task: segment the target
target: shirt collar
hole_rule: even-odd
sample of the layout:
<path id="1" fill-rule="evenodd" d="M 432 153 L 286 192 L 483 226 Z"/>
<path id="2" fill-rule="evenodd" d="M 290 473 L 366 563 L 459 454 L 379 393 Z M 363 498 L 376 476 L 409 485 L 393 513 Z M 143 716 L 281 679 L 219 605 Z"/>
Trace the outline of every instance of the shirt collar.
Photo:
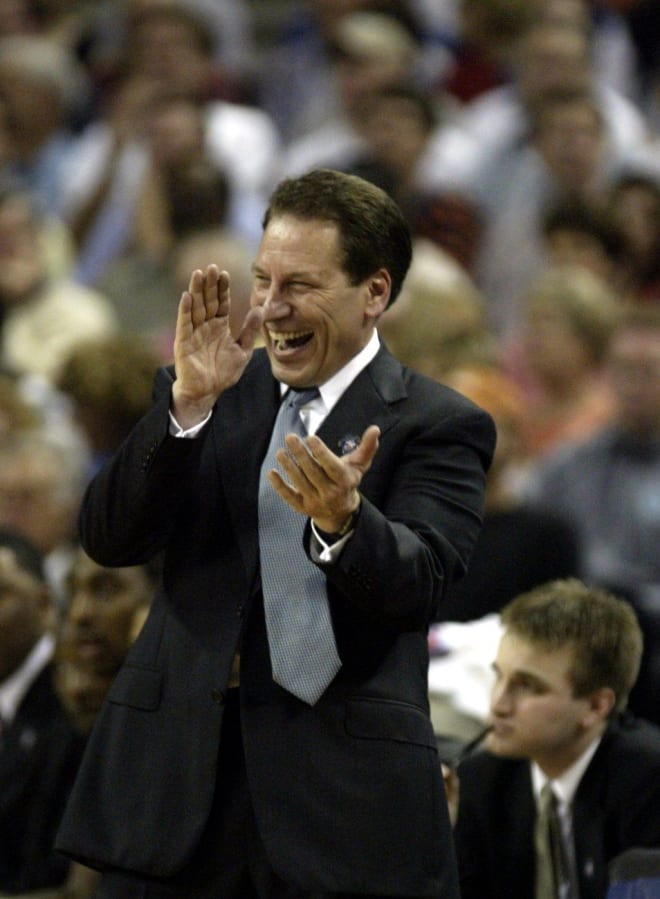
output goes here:
<path id="1" fill-rule="evenodd" d="M 321 400 L 326 415 L 330 412 L 348 386 L 353 382 L 358 375 L 373 359 L 379 351 L 380 341 L 375 329 L 366 346 L 358 353 L 342 368 L 323 384 L 318 385 Z M 288 388 L 286 384 L 280 383 L 281 396 L 285 394 Z"/>
<path id="2" fill-rule="evenodd" d="M 558 777 L 552 780 L 552 788 L 560 805 L 569 806 L 572 802 L 582 777 L 595 753 L 602 738 L 601 734 L 592 741 L 584 752 L 579 756 L 577 760 Z M 531 765 L 534 794 L 537 800 L 542 788 L 549 780 L 536 763 L 532 761 Z"/>
<path id="3" fill-rule="evenodd" d="M 54 637 L 50 634 L 44 634 L 34 646 L 19 668 L 0 684 L 0 715 L 7 724 L 13 720 L 24 697 L 33 683 L 44 668 L 52 659 L 54 651 Z"/>

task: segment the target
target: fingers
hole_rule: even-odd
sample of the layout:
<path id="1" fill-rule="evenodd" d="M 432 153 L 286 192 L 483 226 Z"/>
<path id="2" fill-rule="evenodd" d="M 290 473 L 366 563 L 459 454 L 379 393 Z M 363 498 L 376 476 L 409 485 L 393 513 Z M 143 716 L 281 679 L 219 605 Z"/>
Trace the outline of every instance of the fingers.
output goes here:
<path id="1" fill-rule="evenodd" d="M 229 276 L 227 272 L 219 270 L 218 266 L 214 264 L 209 264 L 204 271 L 197 269 L 191 273 L 188 289 L 191 299 L 190 314 L 193 327 L 199 326 L 205 321 L 220 316 L 228 314 L 229 306 Z"/>

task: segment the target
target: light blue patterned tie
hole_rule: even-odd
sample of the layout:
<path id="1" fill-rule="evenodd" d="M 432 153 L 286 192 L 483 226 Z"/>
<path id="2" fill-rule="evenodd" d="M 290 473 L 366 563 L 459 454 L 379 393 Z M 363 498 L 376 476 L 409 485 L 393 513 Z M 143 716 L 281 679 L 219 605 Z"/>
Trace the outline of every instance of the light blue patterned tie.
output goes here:
<path id="1" fill-rule="evenodd" d="M 259 496 L 259 534 L 262 589 L 273 677 L 278 684 L 312 706 L 323 693 L 341 666 L 336 647 L 329 610 L 325 576 L 308 558 L 303 547 L 304 516 L 294 511 L 276 492 L 267 479 L 268 470 L 277 467 L 275 452 L 285 446 L 285 434 L 294 432 L 304 437 L 306 433 L 300 415 L 301 407 L 319 395 L 318 390 L 314 388 L 300 392 L 289 389 L 282 403 L 275 422 L 270 444 L 262 466 Z"/>

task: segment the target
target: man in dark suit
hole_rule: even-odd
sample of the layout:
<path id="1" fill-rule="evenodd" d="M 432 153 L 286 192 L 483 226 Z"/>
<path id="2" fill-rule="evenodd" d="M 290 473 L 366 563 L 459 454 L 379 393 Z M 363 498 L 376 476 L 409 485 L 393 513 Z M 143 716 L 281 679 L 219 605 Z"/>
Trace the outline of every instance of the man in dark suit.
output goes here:
<path id="1" fill-rule="evenodd" d="M 2 530 L 0 534 L 0 893 L 10 894 L 60 885 L 65 879 L 68 865 L 66 860 L 54 852 L 53 844 L 58 824 L 82 754 L 83 739 L 76 734 L 57 698 L 53 684 L 53 637 L 49 630 L 53 613 L 53 603 L 45 578 L 41 554 L 28 540 L 12 532 Z"/>
<path id="2" fill-rule="evenodd" d="M 383 191 L 357 177 L 321 170 L 280 184 L 271 198 L 256 259 L 250 307 L 244 317 L 230 308 L 228 275 L 214 265 L 195 271 L 179 305 L 173 369 L 158 372 L 153 407 L 90 486 L 81 513 L 81 537 L 88 553 L 104 565 L 134 565 L 164 552 L 163 578 L 149 615 L 97 721 L 57 842 L 61 850 L 105 871 L 99 897 L 214 898 L 383 896 L 457 898 L 455 858 L 427 697 L 427 632 L 449 583 L 464 571 L 481 524 L 484 482 L 494 443 L 494 426 L 485 412 L 447 388 L 405 369 L 379 344 L 375 322 L 400 289 L 412 255 L 409 233 L 399 209 Z M 318 696 L 301 700 L 273 669 L 275 630 L 266 624 L 274 579 L 259 562 L 269 550 L 258 542 L 269 525 L 257 508 L 270 497 L 278 501 L 270 513 L 293 510 L 301 531 L 283 577 L 298 619 L 283 626 L 286 638 L 298 634 L 310 594 L 296 595 L 292 580 L 300 573 L 319 582 L 331 619 L 330 638 L 299 658 L 290 647 L 284 660 L 296 661 L 303 689 L 334 642 L 334 671 Z M 305 404 L 307 438 L 289 433 L 277 456 L 283 475 L 266 463 L 260 491 L 260 470 L 286 388 L 320 387 L 320 395 Z M 259 330 L 266 349 L 252 350 Z"/>
<path id="3" fill-rule="evenodd" d="M 455 832 L 462 899 L 538 899 L 542 896 L 575 899 L 604 899 L 608 886 L 608 864 L 618 855 L 631 847 L 660 847 L 660 729 L 623 711 L 640 666 L 642 639 L 635 613 L 627 602 L 574 579 L 550 582 L 516 598 L 502 612 L 503 633 L 494 666 L 495 678 L 491 703 L 491 728 L 483 751 L 466 758 L 459 767 L 459 802 Z M 544 786 L 549 783 L 558 820 L 554 884 L 544 889 L 541 876 L 543 850 L 537 846 L 541 801 Z"/>

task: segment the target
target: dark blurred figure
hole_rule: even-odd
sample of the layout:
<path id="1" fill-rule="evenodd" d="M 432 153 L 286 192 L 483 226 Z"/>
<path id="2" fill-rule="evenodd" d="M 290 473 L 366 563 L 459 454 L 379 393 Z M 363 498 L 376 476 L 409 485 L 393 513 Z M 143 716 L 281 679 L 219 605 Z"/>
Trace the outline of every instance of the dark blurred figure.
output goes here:
<path id="1" fill-rule="evenodd" d="M 53 683 L 54 611 L 40 553 L 29 540 L 3 529 L 0 533 L 0 891 L 11 894 L 59 885 L 66 879 L 69 863 L 52 851 L 54 835 L 81 757 L 84 741 L 72 726 L 56 694 Z"/>
<path id="2" fill-rule="evenodd" d="M 80 548 L 72 564 L 67 582 L 68 594 L 59 630 L 56 682 L 60 696 L 73 721 L 84 734 L 89 732 L 111 684 L 137 634 L 148 611 L 158 576 L 158 564 L 116 568 L 105 567 L 96 563 Z"/>
<path id="3" fill-rule="evenodd" d="M 623 172 L 615 181 L 609 193 L 609 200 L 612 216 L 622 231 L 625 243 L 626 281 L 626 296 L 632 300 L 660 302 L 660 176 L 638 171 Z"/>
<path id="4" fill-rule="evenodd" d="M 521 469 L 525 467 L 527 454 L 524 443 L 525 417 L 525 401 L 517 385 L 496 367 L 459 367 L 445 376 L 443 381 L 492 414 L 497 430 L 496 451 L 486 481 L 484 525 L 476 543 L 465 577 L 453 586 L 441 607 L 441 621 L 471 621 L 498 611 L 518 594 L 549 580 L 576 575 L 578 568 L 578 550 L 576 537 L 569 523 L 551 513 L 529 508 L 521 499 L 518 483 Z"/>
<path id="5" fill-rule="evenodd" d="M 158 573 L 156 564 L 123 568 L 105 568 L 93 562 L 81 549 L 73 561 L 67 582 L 67 598 L 59 626 L 55 662 L 55 687 L 61 702 L 76 730 L 84 737 L 89 734 L 116 675 L 147 614 Z M 77 862 L 72 862 L 63 891 L 59 899 L 92 899 L 100 880 L 100 873 Z"/>

